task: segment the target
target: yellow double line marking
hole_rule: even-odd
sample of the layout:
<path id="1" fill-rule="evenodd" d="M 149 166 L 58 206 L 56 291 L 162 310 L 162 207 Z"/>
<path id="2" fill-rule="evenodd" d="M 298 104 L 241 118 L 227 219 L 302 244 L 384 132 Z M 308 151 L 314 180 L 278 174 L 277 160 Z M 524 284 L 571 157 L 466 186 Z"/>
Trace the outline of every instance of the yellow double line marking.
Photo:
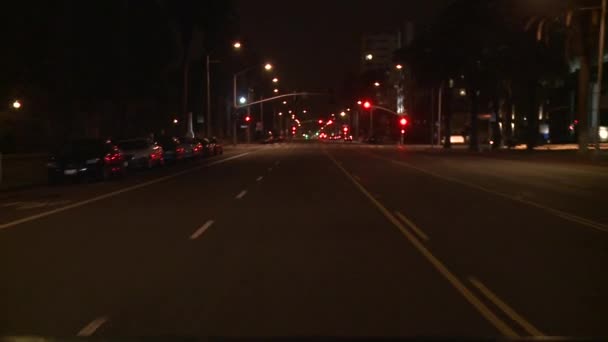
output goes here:
<path id="1" fill-rule="evenodd" d="M 430 252 L 418 238 L 407 229 L 401 221 L 396 217 L 385 207 L 370 193 L 330 154 L 325 150 L 324 152 L 332 162 L 336 165 L 355 186 L 362 193 L 367 197 L 388 220 L 399 229 L 399 230 L 410 242 L 435 268 L 475 309 L 503 335 L 510 338 L 518 338 L 521 336 L 516 332 L 494 313 L 462 282 L 438 259 Z M 527 323 L 533 330 L 527 332 L 537 336 L 543 336 L 543 334 Z M 502 306 L 496 305 L 504 311 L 504 308 L 510 308 L 495 296 L 492 296 L 504 305 Z M 516 317 L 521 318 L 515 311 L 511 309 L 511 314 L 515 313 Z M 491 293 L 488 289 L 484 295 Z M 522 318 L 521 321 L 528 323 Z M 514 318 L 506 312 L 512 319 Z M 405 222 L 412 222 L 408 220 Z"/>

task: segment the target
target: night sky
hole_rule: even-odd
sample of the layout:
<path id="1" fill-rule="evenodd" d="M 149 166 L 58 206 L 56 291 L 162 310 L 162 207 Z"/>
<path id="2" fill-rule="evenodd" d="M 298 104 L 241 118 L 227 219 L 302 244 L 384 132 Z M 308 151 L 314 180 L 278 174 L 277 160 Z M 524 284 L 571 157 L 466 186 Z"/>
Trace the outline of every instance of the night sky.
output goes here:
<path id="1" fill-rule="evenodd" d="M 373 32 L 396 31 L 401 23 L 411 20 L 423 25 L 427 24 L 450 0 L 389 0 L 330 1 L 309 0 L 300 2 L 279 0 L 254 1 L 248 0 L 236 0 L 241 23 L 241 31 L 248 45 L 262 57 L 270 59 L 277 64 L 279 76 L 285 81 L 282 85 L 303 90 L 325 90 L 329 88 L 339 89 L 342 85 L 346 73 L 358 71 L 361 36 L 364 32 Z"/>

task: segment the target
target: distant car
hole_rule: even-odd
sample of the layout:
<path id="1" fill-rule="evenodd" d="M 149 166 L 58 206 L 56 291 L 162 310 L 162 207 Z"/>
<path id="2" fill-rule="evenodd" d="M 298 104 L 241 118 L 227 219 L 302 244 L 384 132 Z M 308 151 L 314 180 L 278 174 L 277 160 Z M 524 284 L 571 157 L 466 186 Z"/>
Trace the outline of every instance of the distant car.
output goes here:
<path id="1" fill-rule="evenodd" d="M 213 136 L 210 140 L 210 144 L 212 145 L 213 154 L 216 155 L 222 155 L 223 153 L 223 145 L 214 137 Z"/>
<path id="2" fill-rule="evenodd" d="M 201 139 L 195 138 L 184 137 L 181 141 L 184 148 L 184 151 L 186 155 L 186 158 L 196 158 L 204 156 L 204 147 Z"/>
<path id="3" fill-rule="evenodd" d="M 48 179 L 49 183 L 57 183 L 67 179 L 94 179 L 105 180 L 117 175 L 121 176 L 125 175 L 128 163 L 118 146 L 108 141 L 95 139 L 84 139 L 72 141 L 66 144 L 56 153 L 51 156 L 47 163 Z"/>
<path id="4" fill-rule="evenodd" d="M 180 140 L 174 137 L 162 136 L 157 139 L 157 144 L 163 148 L 163 156 L 165 163 L 173 163 L 177 161 L 182 160 L 186 157 L 185 150 Z"/>
<path id="5" fill-rule="evenodd" d="M 273 136 L 268 136 L 260 142 L 263 144 L 273 144 L 275 141 Z"/>
<path id="6" fill-rule="evenodd" d="M 347 135 L 344 137 L 344 141 L 347 142 L 352 142 L 353 140 L 353 139 L 352 135 Z"/>
<path id="7" fill-rule="evenodd" d="M 163 148 L 155 143 L 153 143 L 146 139 L 131 139 L 120 141 L 118 144 L 128 163 L 129 167 L 136 168 L 151 168 L 164 165 L 164 161 Z"/>

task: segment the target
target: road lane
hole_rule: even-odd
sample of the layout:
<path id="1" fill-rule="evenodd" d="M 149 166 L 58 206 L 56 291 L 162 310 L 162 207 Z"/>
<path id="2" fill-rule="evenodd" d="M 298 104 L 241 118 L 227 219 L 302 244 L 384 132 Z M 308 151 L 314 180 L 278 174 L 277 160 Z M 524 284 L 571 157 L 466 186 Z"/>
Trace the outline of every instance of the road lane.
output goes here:
<path id="1" fill-rule="evenodd" d="M 417 336 L 436 335 L 459 336 L 491 336 L 499 333 L 482 317 L 426 262 L 317 147 L 304 145 L 293 148 L 263 181 L 251 186 L 245 200 L 235 201 L 231 209 L 216 217 L 216 223 L 198 240 L 182 253 L 180 272 L 174 272 L 176 288 L 155 302 L 153 309 L 142 301 L 128 300 L 122 305 L 126 308 L 99 333 L 105 336 L 120 334 L 131 335 L 143 331 L 159 334 L 173 334 L 235 336 Z"/>
<path id="2" fill-rule="evenodd" d="M 608 259 L 608 235 L 567 221 L 536 208 L 431 176 L 425 173 L 384 160 L 373 157 L 356 149 L 330 148 L 330 152 L 353 174 L 357 175 L 365 186 L 390 208 L 400 211 L 428 234 L 432 250 L 453 269 L 465 276 L 476 276 L 544 332 L 551 334 L 606 336 L 605 317 L 601 314 L 608 303 L 608 277 L 604 272 Z M 415 165 L 431 166 L 414 153 L 400 155 Z M 446 172 L 437 166 L 433 171 Z M 580 205 L 593 205 L 590 203 L 576 203 Z"/>
<path id="3" fill-rule="evenodd" d="M 0 284 L 0 322 L 0 333 L 20 334 L 70 335 L 98 316 L 110 316 L 108 324 L 113 320 L 110 312 L 128 296 L 137 296 L 153 293 L 157 296 L 164 296 L 162 289 L 175 278 L 172 272 L 184 264 L 177 252 L 186 246 L 193 231 L 211 217 L 216 217 L 233 202 L 233 193 L 247 184 L 255 182 L 253 176 L 261 172 L 274 162 L 274 158 L 264 157 L 264 150 L 254 154 L 190 173 L 110 198 L 22 224 L 14 228 L 0 231 L 0 267 L 3 271 L 3 280 Z M 150 296 L 150 305 L 154 302 Z"/>
<path id="4" fill-rule="evenodd" d="M 166 177 L 211 163 L 215 163 L 221 160 L 231 158 L 240 154 L 257 151 L 255 148 L 240 148 L 236 149 L 228 149 L 223 156 L 216 156 L 195 161 L 191 161 L 152 170 L 132 171 L 125 179 L 117 179 L 107 182 L 98 182 L 78 184 L 66 184 L 58 186 L 42 186 L 24 190 L 3 192 L 0 193 L 0 226 L 21 218 L 34 215 L 116 191 L 133 186 L 155 180 L 162 177 Z"/>

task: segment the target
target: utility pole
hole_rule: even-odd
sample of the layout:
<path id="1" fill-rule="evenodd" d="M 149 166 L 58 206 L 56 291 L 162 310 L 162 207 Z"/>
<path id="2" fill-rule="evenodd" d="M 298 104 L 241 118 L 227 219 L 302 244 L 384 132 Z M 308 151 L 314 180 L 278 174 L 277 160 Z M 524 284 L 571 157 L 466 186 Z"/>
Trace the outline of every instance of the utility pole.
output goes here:
<path id="1" fill-rule="evenodd" d="M 599 119 L 601 111 L 601 92 L 603 73 L 604 51 L 605 27 L 607 0 L 602 0 L 601 19 L 600 24 L 598 57 L 597 80 L 593 88 L 593 98 L 591 122 L 592 132 L 592 141 L 596 150 L 599 151 L 600 147 L 599 136 Z"/>
<path id="2" fill-rule="evenodd" d="M 211 137 L 211 96 L 210 85 L 211 87 L 210 80 L 210 56 L 208 53 L 206 56 L 206 134 L 208 138 Z"/>
<path id="3" fill-rule="evenodd" d="M 442 82 L 439 87 L 438 96 L 438 126 L 437 131 L 438 141 L 438 145 L 441 146 L 441 137 L 442 117 L 442 102 L 443 86 L 443 82 Z M 449 140 L 449 137 L 445 138 Z"/>

